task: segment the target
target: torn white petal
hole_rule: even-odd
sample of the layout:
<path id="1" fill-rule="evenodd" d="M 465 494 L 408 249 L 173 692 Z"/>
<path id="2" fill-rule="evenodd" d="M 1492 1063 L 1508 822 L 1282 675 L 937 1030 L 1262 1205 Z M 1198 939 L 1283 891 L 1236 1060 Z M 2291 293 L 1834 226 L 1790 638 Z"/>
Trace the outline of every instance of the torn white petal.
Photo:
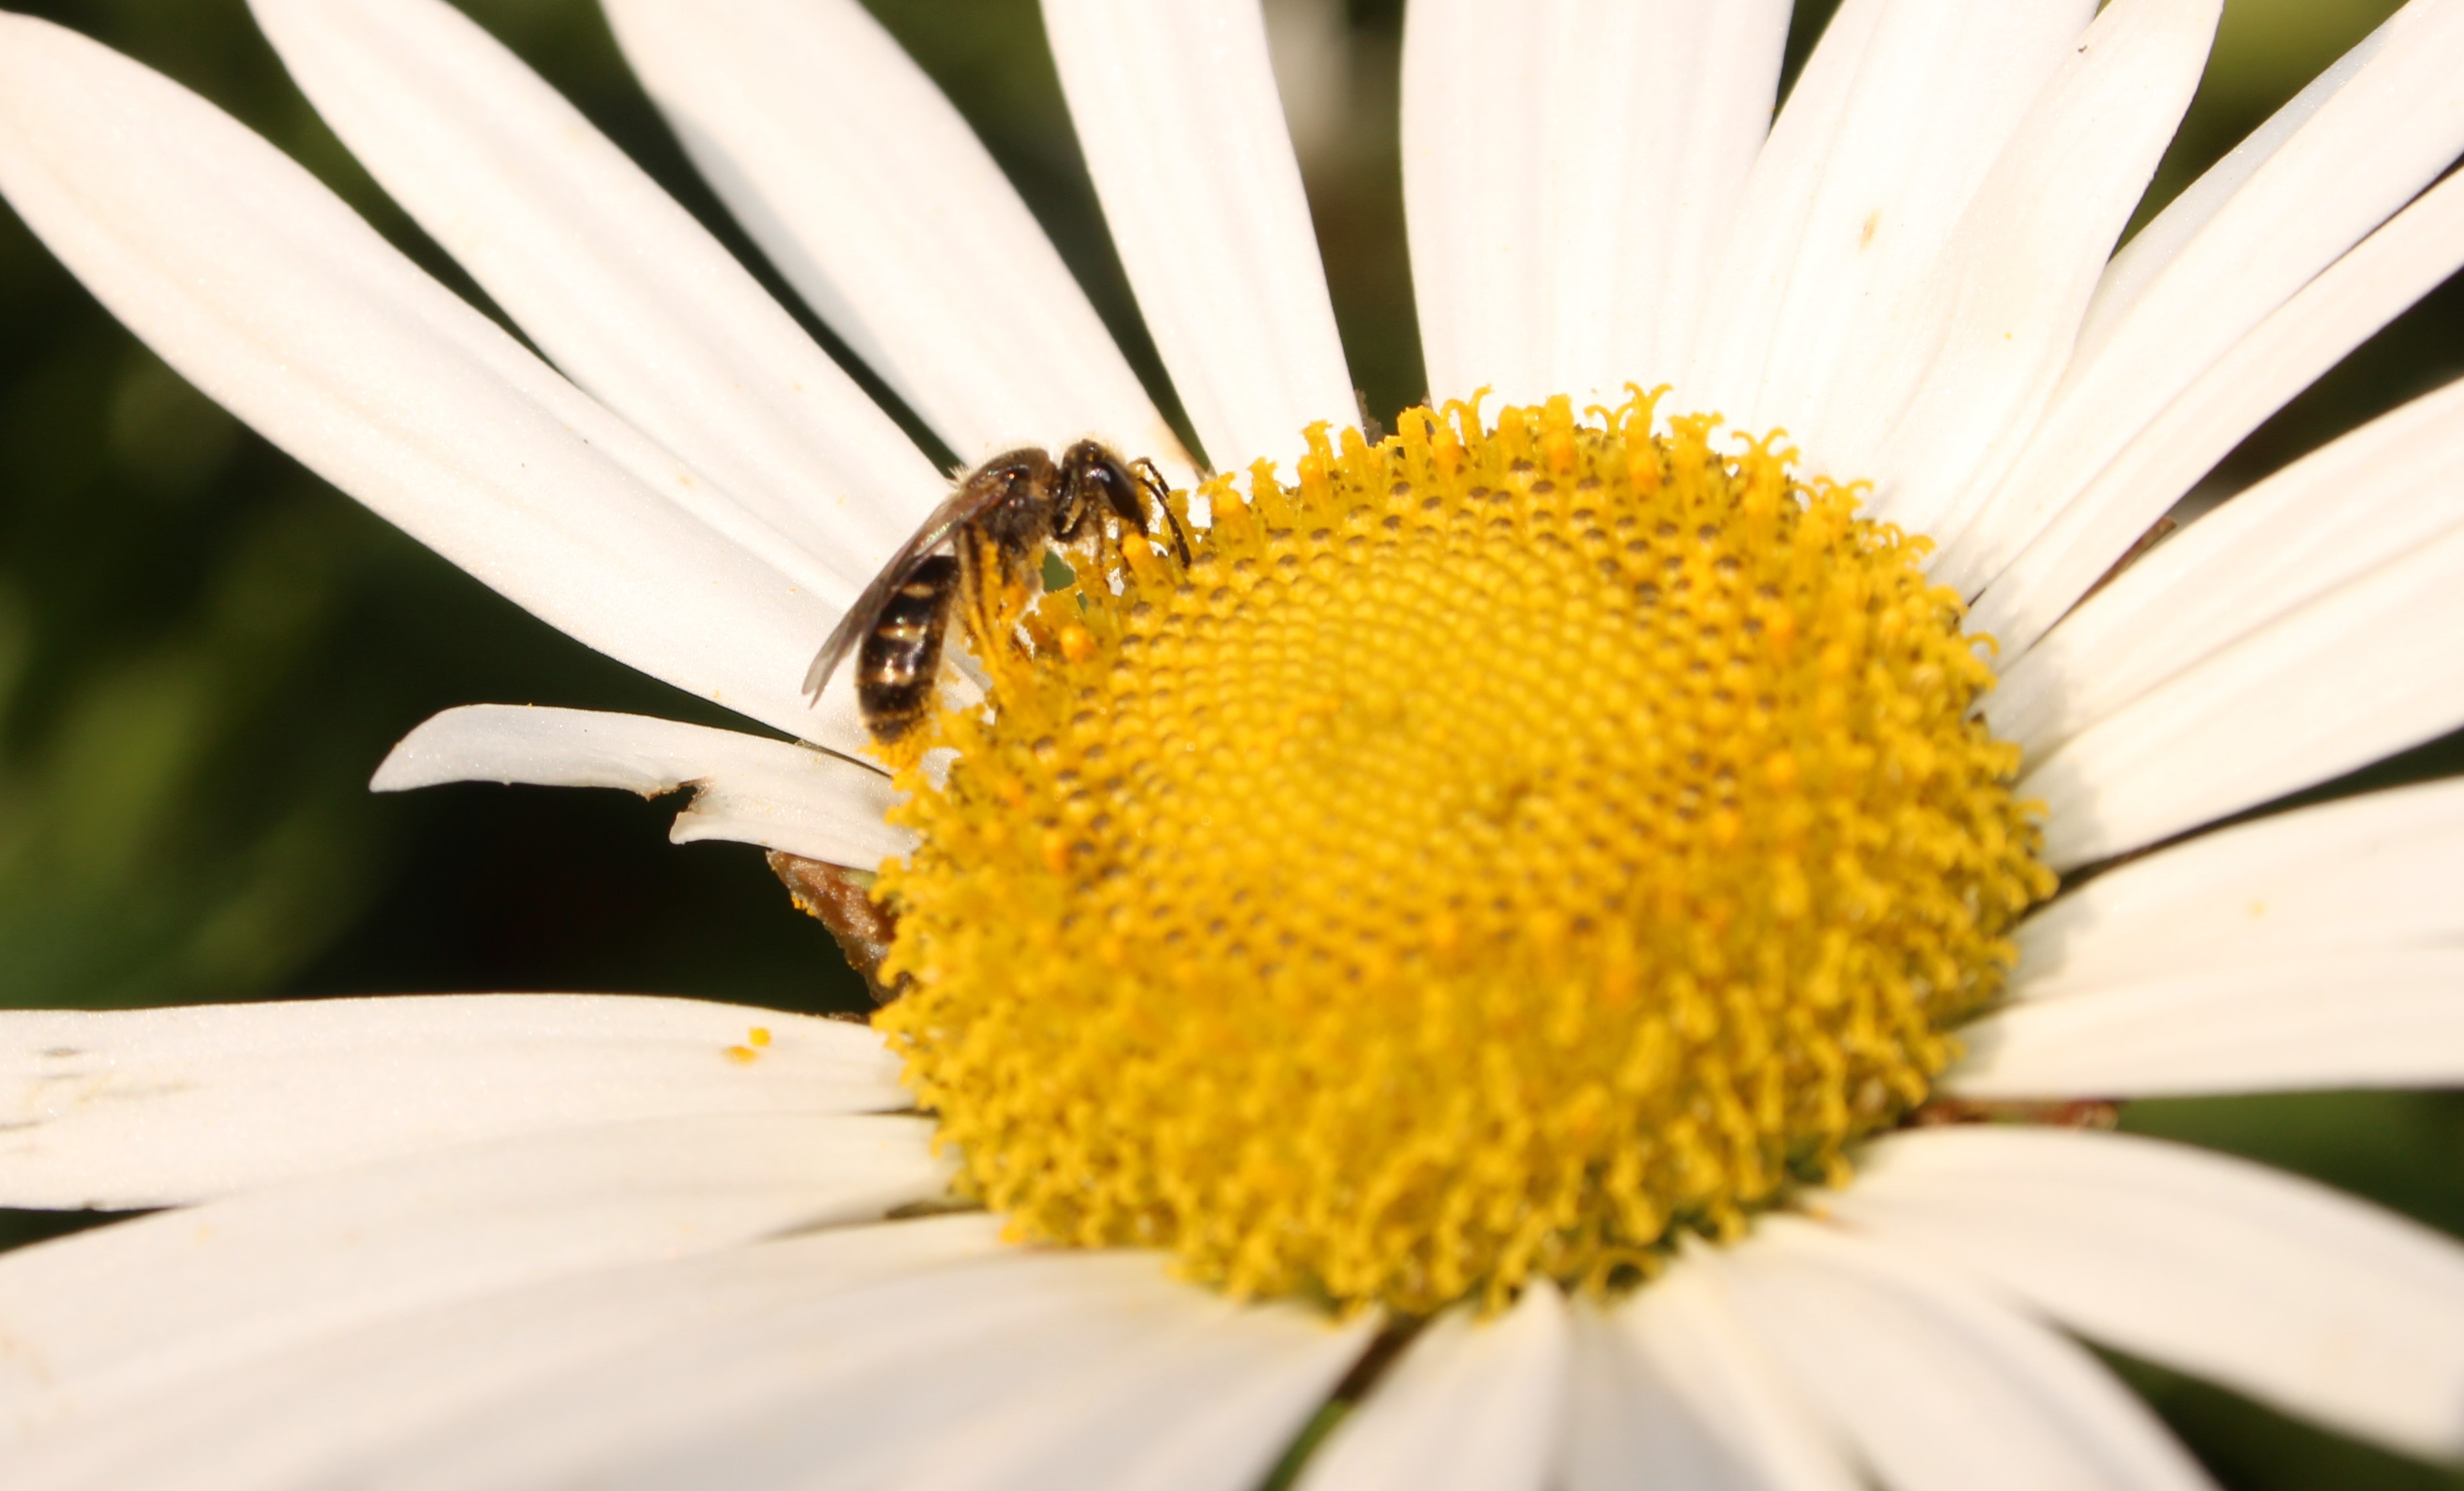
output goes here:
<path id="1" fill-rule="evenodd" d="M 856 762 L 783 741 L 645 716 L 539 707 L 478 705 L 451 709 L 422 724 L 396 746 L 374 775 L 373 791 L 399 791 L 449 782 L 478 781 L 617 788 L 651 797 L 690 786 L 695 797 L 676 821 L 671 838 L 678 843 L 715 839 L 756 844 L 836 865 L 869 867 L 912 850 L 913 835 L 883 821 L 894 799 L 888 776 Z"/>

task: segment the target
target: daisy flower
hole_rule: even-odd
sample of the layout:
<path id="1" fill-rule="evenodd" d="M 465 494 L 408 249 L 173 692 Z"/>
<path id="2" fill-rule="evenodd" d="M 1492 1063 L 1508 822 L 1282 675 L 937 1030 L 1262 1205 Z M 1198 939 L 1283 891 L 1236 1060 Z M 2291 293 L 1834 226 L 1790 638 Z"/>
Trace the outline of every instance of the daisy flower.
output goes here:
<path id="1" fill-rule="evenodd" d="M 1304 1487 L 2198 1487 L 2203 1474 L 2078 1341 L 2096 1341 L 2418 1457 L 2464 1454 L 2464 1247 L 2306 1182 L 2088 1122 L 2129 1097 L 2455 1082 L 2464 1072 L 2464 789 L 2422 786 L 2203 829 L 2453 728 L 2464 704 L 2464 384 L 2429 393 L 2246 491 L 2099 586 L 2176 500 L 2256 425 L 2464 261 L 2464 2 L 2413 0 L 2114 252 L 2204 69 L 2220 0 L 1845 0 L 1773 119 L 1787 4 L 1416 2 L 1402 49 L 1403 183 L 1431 400 L 1382 436 L 1357 421 L 1257 9 L 1239 0 L 1045 0 L 1052 51 L 1116 249 L 1200 452 L 1184 449 L 979 143 L 853 0 L 606 0 L 624 52 L 720 196 L 794 288 L 962 460 L 1091 438 L 1155 465 L 1171 495 L 1070 549 L 1067 586 L 963 581 L 962 667 L 915 734 L 873 754 L 851 687 L 800 692 L 815 647 L 950 485 L 715 242 L 515 57 L 441 0 L 257 0 L 266 33 L 334 131 L 521 330 L 528 346 L 421 274 L 290 161 L 177 85 L 47 22 L 0 20 L 0 189 L 42 239 L 173 366 L 313 469 L 558 628 L 791 738 L 558 709 L 473 707 L 422 725 L 377 773 L 380 789 L 469 778 L 695 791 L 673 836 L 749 841 L 815 888 L 879 866 L 891 1003 L 871 1026 L 660 998 L 512 996 L 0 1016 L 0 1201 L 161 1211 L 0 1258 L 0 1448 L 11 1486 L 1255 1486 L 1281 1466 Z"/>

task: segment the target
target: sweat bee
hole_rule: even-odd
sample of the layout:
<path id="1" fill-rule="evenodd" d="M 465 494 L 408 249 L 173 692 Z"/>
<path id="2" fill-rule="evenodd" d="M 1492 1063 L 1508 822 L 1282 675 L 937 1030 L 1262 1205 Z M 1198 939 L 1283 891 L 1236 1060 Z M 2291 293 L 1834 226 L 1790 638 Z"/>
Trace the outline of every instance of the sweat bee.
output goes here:
<path id="1" fill-rule="evenodd" d="M 1102 534 L 1101 513 L 1107 511 L 1140 537 L 1149 534 L 1148 502 L 1162 514 L 1183 563 L 1191 558 L 1186 534 L 1164 499 L 1169 486 L 1151 460 L 1126 462 L 1102 443 L 1083 439 L 1065 449 L 1057 463 L 1044 448 L 1023 448 L 994 457 L 968 473 L 868 585 L 822 646 L 804 678 L 804 691 L 816 702 L 840 665 L 853 651 L 859 713 L 873 739 L 887 746 L 902 738 L 925 716 L 934 696 L 950 615 L 962 603 L 982 645 L 1004 634 L 1002 598 L 1027 590 L 1045 541 L 1068 545 Z"/>

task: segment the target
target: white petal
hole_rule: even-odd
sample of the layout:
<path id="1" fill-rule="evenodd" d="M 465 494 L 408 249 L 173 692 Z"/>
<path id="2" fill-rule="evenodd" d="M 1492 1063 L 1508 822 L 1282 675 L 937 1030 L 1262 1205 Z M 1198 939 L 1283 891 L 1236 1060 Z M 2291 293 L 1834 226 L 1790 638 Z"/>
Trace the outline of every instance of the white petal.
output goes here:
<path id="1" fill-rule="evenodd" d="M 481 705 L 451 709 L 425 722 L 400 742 L 380 766 L 370 785 L 380 793 L 471 780 L 615 788 L 653 797 L 691 785 L 695 794 L 671 832 L 676 844 L 715 839 L 756 844 L 833 864 L 868 867 L 911 851 L 913 836 L 882 821 L 894 800 L 887 776 L 855 762 L 787 742 L 645 716 L 539 707 Z"/>
<path id="2" fill-rule="evenodd" d="M 2286 1410 L 2427 1458 L 2464 1454 L 2464 1248 L 2431 1230 L 2262 1166 L 2126 1135 L 1995 1126 L 1905 1131 L 1873 1145 L 1853 1186 L 1824 1202 L 1837 1217 L 1891 1245 L 1936 1253 L 2012 1290 L 2066 1326 L 2123 1350 L 2230 1385 Z"/>
<path id="3" fill-rule="evenodd" d="M 1892 1491 L 2083 1491 L 2083 1487 L 2196 1489 L 2210 1483 L 2143 1406 L 2081 1349 L 1993 1302 L 1914 1255 L 1896 1253 L 1783 1216 L 1763 1220 L 1754 1239 L 1721 1261 L 1745 1316 Z"/>
<path id="4" fill-rule="evenodd" d="M 774 1289 L 768 1311 L 715 1310 L 649 1343 L 510 1387 L 378 1458 L 361 1474 L 371 1486 L 522 1487 L 582 1483 L 603 1488 L 793 1485 L 806 1488 L 914 1484 L 917 1471 L 1013 1407 L 1169 1350 L 1215 1298 L 1167 1279 L 1156 1255 L 1011 1253 L 846 1290 Z"/>
<path id="5" fill-rule="evenodd" d="M 962 458 L 974 463 L 1015 445 L 1055 446 L 1089 433 L 1185 474 L 1186 457 L 1062 261 L 1010 184 L 946 99 L 855 0 L 751 0 L 716 9 L 690 0 L 605 0 L 605 8 L 626 56 L 719 196 L 803 298 Z"/>
<path id="6" fill-rule="evenodd" d="M 947 491 L 943 476 L 706 230 L 511 53 L 443 0 L 253 0 L 253 11 L 296 79 L 354 154 L 569 377 L 778 529 L 842 584 L 834 600 L 847 603 Z"/>
<path id="7" fill-rule="evenodd" d="M 2079 357 L 2093 358 L 2158 275 L 2271 157 L 2361 70 L 2396 31 L 2399 22 L 2391 17 L 2343 55 L 2162 208 L 2108 264 L 2079 338 Z"/>
<path id="8" fill-rule="evenodd" d="M 2118 457 L 2082 489 L 1978 597 L 1968 625 L 1997 637 L 2004 660 L 2020 659 L 2060 619 L 2066 642 L 2079 617 L 2063 615 L 2205 473 L 2299 391 L 2464 265 L 2464 181 L 2453 178 L 2427 192 L 2273 313 L 2170 404 Z M 1995 717 L 2012 711 L 2019 692 L 2007 679 L 1988 705 Z"/>
<path id="9" fill-rule="evenodd" d="M 904 1304 L 907 1322 L 920 1330 L 938 1304 L 985 1306 L 988 1291 L 934 1287 L 970 1269 L 1024 1261 L 997 1245 L 998 1224 L 979 1216 L 834 1230 L 808 1238 L 585 1275 L 411 1313 L 143 1396 L 95 1421 L 41 1428 L 11 1454 L 11 1488 L 141 1485 L 158 1491 L 329 1484 L 457 1487 L 570 1483 L 551 1475 L 521 1479 L 524 1466 L 467 1467 L 465 1480 L 425 1475 L 423 1461 L 451 1456 L 470 1436 L 463 1423 L 587 1378 L 671 1374 L 706 1340 L 795 1328 L 845 1300 Z M 603 1398 L 587 1430 L 616 1442 L 671 1406 L 664 1396 Z M 1019 1280 L 1067 1308 L 1077 1301 L 1029 1273 Z M 792 1387 L 800 1372 L 781 1370 L 776 1353 L 755 1368 Z M 587 1461 L 592 1445 L 567 1442 L 563 1461 Z M 926 1288 L 898 1292 L 897 1280 L 918 1278 Z"/>
<path id="10" fill-rule="evenodd" d="M 1187 1488 L 1191 1491 L 1243 1491 L 1260 1484 L 1309 1417 L 1323 1405 L 1365 1347 L 1376 1322 L 1373 1316 L 1342 1328 L 1287 1307 L 1269 1307 L 1247 1332 L 1255 1336 L 1210 1388 L 1199 1381 L 1171 1385 L 1182 1400 L 1158 1409 L 1151 1419 L 1128 1420 L 1117 1411 L 1088 1426 L 1089 1435 L 1120 1441 L 1128 1451 L 1101 1480 L 1076 1482 L 1136 1491 L 1149 1487 Z M 1127 1432 L 1133 1421 L 1143 1432 Z"/>
<path id="11" fill-rule="evenodd" d="M 1973 1097 L 2137 1097 L 2373 1086 L 2450 1085 L 2464 1083 L 2464 948 L 2431 947 L 2250 960 L 2215 969 L 2120 981 L 2008 1008 L 1960 1030 L 1970 1055 L 1943 1078 L 1944 1090 Z"/>
<path id="12" fill-rule="evenodd" d="M 1138 1337 L 1086 1370 L 1053 1380 L 1022 1382 L 1001 1401 L 929 1446 L 901 1471 L 899 1484 L 911 1491 L 1038 1491 L 1045 1487 L 1252 1491 L 1369 1341 L 1373 1320 L 1336 1327 L 1312 1306 L 1287 1304 L 1241 1308 L 1192 1287 L 1155 1301 Z"/>
<path id="13" fill-rule="evenodd" d="M 2045 862 L 2063 869 L 2153 842 L 2353 769 L 2443 733 L 2464 717 L 2464 653 L 2447 644 L 2464 628 L 2464 528 L 2457 528 L 2219 647 L 2030 765 L 2016 791 L 2047 804 Z"/>
<path id="14" fill-rule="evenodd" d="M 1547 134 L 1545 274 L 1553 302 L 1548 383 L 1551 390 L 1615 406 L 1629 381 L 1649 387 L 1673 379 L 1754 157 L 1768 132 L 1791 7 L 1777 0 L 1706 6 L 1688 0 L 1556 0 L 1524 11 L 1545 33 L 1552 80 L 1537 99 Z"/>
<path id="15" fill-rule="evenodd" d="M 1875 514 L 1917 532 L 1930 532 L 2006 447 L 2022 440 L 2054 392 L 2101 271 L 2160 161 L 2200 80 L 2223 0 L 2128 0 L 2107 7 L 2046 83 L 1946 245 L 1937 271 L 1908 290 L 1904 310 L 1880 334 L 1889 340 L 1870 349 L 1868 372 L 1840 382 L 1825 425 L 1846 469 L 1875 479 Z"/>
<path id="16" fill-rule="evenodd" d="M 1567 1305 L 1554 1286 L 1544 1282 L 1531 1285 L 1508 1312 L 1491 1320 L 1480 1320 L 1469 1306 L 1460 1306 L 1437 1318 L 1405 1349 L 1353 1414 L 1340 1422 L 1302 1470 L 1298 1491 L 1537 1491 L 1548 1480 L 1560 1437 L 1569 1353 Z"/>
<path id="17" fill-rule="evenodd" d="M 1978 591 L 2188 385 L 2254 327 L 2438 176 L 2464 147 L 2464 90 L 2454 87 L 2453 58 L 2464 54 L 2464 0 L 2413 0 L 2361 69 L 2277 148 L 2147 282 L 2089 359 L 2076 360 L 2048 412 L 1968 532 L 1937 535 L 1947 545 L 1935 576 L 1968 593 Z"/>
<path id="18" fill-rule="evenodd" d="M 2464 380 L 2369 423 L 2246 491 L 2142 560 L 2079 607 L 2013 666 L 1987 702 L 1986 715 L 1997 733 L 2038 758 L 2245 635 L 2464 525 Z M 2452 193 L 2455 253 L 2464 259 L 2464 189 Z"/>
<path id="19" fill-rule="evenodd" d="M 1573 1365 L 1565 1455 L 1567 1491 L 1656 1491 L 1668 1486 L 1711 1491 L 1851 1491 L 1859 1483 L 1843 1458 L 1736 1321 L 1712 1272 L 1688 1258 L 1606 1317 L 1579 1303 L 1574 1308 Z"/>
<path id="20" fill-rule="evenodd" d="M 2243 493 L 2136 564 L 2081 606 L 2013 666 L 1987 702 L 1986 718 L 2037 759 L 2245 635 L 2464 525 L 2464 380 L 2367 424 Z M 2464 189 L 2453 194 L 2456 235 L 2464 243 Z"/>
<path id="21" fill-rule="evenodd" d="M 2227 965 L 2248 967 L 2294 954 L 2368 951 L 2464 940 L 2464 902 L 2452 889 L 2464 882 L 2464 782 L 2449 781 L 2343 800 L 2232 827 L 2125 864 L 2063 895 L 2022 924 L 2014 933 L 2020 954 L 2010 986 L 2019 999 L 2052 998 L 2149 976 Z"/>
<path id="22" fill-rule="evenodd" d="M 930 1154 L 931 1124 L 917 1118 L 770 1115 L 682 1116 L 496 1139 L 304 1178 L 194 1208 L 170 1211 L 0 1256 L 0 1327 L 11 1346 L 0 1357 L 0 1424 L 51 1424 L 102 1414 L 117 1396 L 210 1373 L 382 1320 L 581 1272 L 711 1251 L 782 1231 L 866 1218 L 942 1192 L 952 1165 Z"/>
<path id="23" fill-rule="evenodd" d="M 1788 289 L 1833 149 L 1857 93 L 1858 78 L 1889 0 L 1842 0 L 1798 76 L 1749 174 L 1694 328 L 1686 340 L 1685 374 L 1675 380 L 1679 402 L 1687 408 L 1726 410 L 1735 427 L 1749 428 L 1765 362 L 1771 356 Z"/>
<path id="24" fill-rule="evenodd" d="M 0 1011 L 0 1205 L 140 1208 L 227 1195 L 299 1175 L 480 1139 L 643 1118 L 693 1115 L 854 1112 L 906 1107 L 896 1059 L 869 1028 L 809 1017 L 685 999 L 556 995 L 475 995 L 365 998 L 109 1012 Z"/>
<path id="25" fill-rule="evenodd" d="M 852 717 L 814 716 L 798 692 L 803 663 L 836 617 L 825 600 L 756 557 L 781 540 L 693 472 L 563 381 L 495 325 L 418 271 L 303 170 L 193 94 L 86 39 L 37 19 L 0 17 L 0 187 L 45 243 L 173 367 L 311 468 L 539 617 L 630 666 L 787 731 L 855 746 L 863 737 Z"/>
<path id="26" fill-rule="evenodd" d="M 1829 81 L 1807 99 L 1824 139 L 1810 140 L 1786 118 L 1798 108 L 1792 98 L 1749 186 L 1732 243 L 1740 246 L 1781 233 L 1789 249 L 1779 263 L 1749 249 L 1729 260 L 1697 349 L 1713 367 L 1699 397 L 1679 386 L 1688 404 L 1706 398 L 1738 428 L 1752 431 L 1782 425 L 1796 436 L 1814 471 L 1845 478 L 1864 474 L 1838 465 L 1836 402 L 1892 370 L 1875 365 L 1876 350 L 1891 345 L 1890 329 L 1935 280 L 1952 233 L 2032 104 L 2074 48 L 2096 10 L 2092 0 L 1981 5 L 1971 0 L 1890 0 L 1870 22 L 1843 99 Z M 1806 152 L 1824 158 L 1811 184 L 1802 179 Z M 1832 23 L 1854 25 L 1850 5 Z"/>
<path id="27" fill-rule="evenodd" d="M 1534 168 L 1547 145 L 1543 99 L 1551 82 L 1546 28 L 1527 23 L 1528 9 L 1491 0 L 1419 0 L 1404 12 L 1400 89 L 1401 165 L 1410 259 L 1430 400 L 1465 399 L 1484 386 L 1508 404 L 1532 402 L 1558 391 L 1549 385 L 1551 296 L 1544 275 L 1547 259 L 1547 171 Z"/>
<path id="28" fill-rule="evenodd" d="M 1043 12 L 1066 98 L 1113 242 L 1173 384 L 1211 464 L 1231 471 L 1262 457 L 1288 465 L 1303 452 L 1302 430 L 1316 421 L 1353 426 L 1358 416 L 1297 164 L 1278 96 L 1258 0 L 1201 0 L 1159 7 L 1149 0 L 1044 0 Z"/>
<path id="29" fill-rule="evenodd" d="M 1577 1300 L 1572 1305 L 1569 1398 L 1558 1458 L 1567 1491 L 1606 1491 L 1676 1483 L 1716 1491 L 1755 1491 L 1753 1483 L 1649 1368 L 1645 1367 L 1589 1301 Z"/>

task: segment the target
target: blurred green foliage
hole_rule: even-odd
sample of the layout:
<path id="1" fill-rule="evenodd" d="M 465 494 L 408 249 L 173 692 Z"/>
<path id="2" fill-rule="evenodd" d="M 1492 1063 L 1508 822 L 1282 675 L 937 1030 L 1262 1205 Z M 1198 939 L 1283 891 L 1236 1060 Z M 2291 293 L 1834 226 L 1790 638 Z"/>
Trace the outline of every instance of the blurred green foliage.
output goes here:
<path id="1" fill-rule="evenodd" d="M 728 722 L 705 704 L 637 677 L 539 625 L 294 466 L 182 383 L 97 307 L 13 218 L 0 213 L 0 1005 L 93 1007 L 386 991 L 571 988 L 681 993 L 805 1009 L 856 1008 L 863 996 L 820 928 L 797 914 L 750 848 L 664 844 L 671 807 L 606 794 L 465 786 L 375 799 L 363 781 L 391 742 L 434 710 L 478 700 L 551 702 Z M 1339 54 L 1304 162 L 1341 329 L 1371 409 L 1382 417 L 1419 397 L 1419 354 L 1404 252 L 1394 117 L 1400 0 L 1355 0 L 1328 33 Z M 1023 191 L 1153 387 L 1164 388 L 1086 182 L 1031 0 L 872 0 L 875 11 L 953 97 Z M 2454 1093 L 2328 1095 L 2137 1106 L 2128 1126 L 2264 1158 L 2464 1233 L 2464 1104 Z M 135 55 L 207 95 L 307 164 L 408 252 L 475 301 L 471 284 L 388 204 L 291 87 L 236 0 L 44 0 L 32 8 Z M 2210 75 L 2149 200 L 2160 204 L 2393 8 L 2392 0 L 2231 0 Z M 2124 1365 L 2219 1477 L 2234 1487 L 2464 1488 L 2464 1475 L 2394 1459 L 2293 1424 L 2213 1389 Z M 469 6 L 758 267 L 630 79 L 587 0 L 468 0 Z M 2392 327 L 2248 442 L 2217 479 L 2229 491 L 2455 373 L 2464 362 L 2464 295 L 2452 285 Z M 2344 786 L 2453 773 L 2461 753 L 2453 736 Z M 1790 51 L 1799 64 L 1829 6 L 1808 0 Z M 0 1216 L 0 1241 L 54 1229 Z"/>

